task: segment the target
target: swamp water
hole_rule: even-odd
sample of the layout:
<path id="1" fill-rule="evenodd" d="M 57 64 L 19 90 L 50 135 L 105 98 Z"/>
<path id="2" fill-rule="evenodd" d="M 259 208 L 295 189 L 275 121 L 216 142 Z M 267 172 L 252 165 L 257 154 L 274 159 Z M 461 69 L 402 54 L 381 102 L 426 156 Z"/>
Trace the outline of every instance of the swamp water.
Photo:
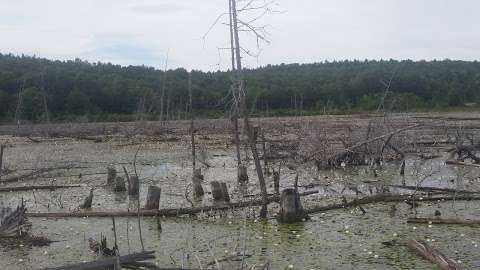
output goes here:
<path id="1" fill-rule="evenodd" d="M 441 225 L 407 224 L 406 219 L 414 213 L 408 204 L 398 203 L 396 212 L 392 212 L 391 204 L 379 204 L 364 205 L 366 215 L 355 209 L 341 209 L 312 215 L 310 221 L 288 225 L 278 224 L 274 218 L 264 221 L 255 220 L 259 209 L 241 209 L 224 213 L 204 213 L 195 218 L 160 218 L 162 230 L 158 229 L 157 218 L 142 218 L 141 223 L 145 249 L 156 251 L 156 261 L 160 267 L 182 267 L 199 269 L 199 260 L 203 268 L 217 269 L 214 261 L 245 252 L 245 269 L 260 269 L 267 261 L 271 261 L 271 269 L 437 269 L 432 265 L 407 249 L 405 242 L 411 238 L 423 240 L 457 261 L 466 269 L 480 269 L 480 234 L 476 227 Z M 11 184 L 16 186 L 34 184 L 82 184 L 80 188 L 62 189 L 51 192 L 47 191 L 0 193 L 0 201 L 3 205 L 16 206 L 23 197 L 30 212 L 47 212 L 78 211 L 77 207 L 87 195 L 90 187 L 95 187 L 93 211 L 126 210 L 132 203 L 127 195 L 115 193 L 103 186 L 107 179 L 105 174 L 107 165 L 114 164 L 120 174 L 122 165 L 133 171 L 131 164 L 138 145 L 127 145 L 120 142 L 95 143 L 66 140 L 36 144 L 15 142 L 15 147 L 7 149 L 5 159 L 7 168 L 20 170 L 74 164 L 78 167 L 46 178 Z M 305 208 L 340 201 L 341 196 L 355 197 L 356 189 L 366 195 L 377 190 L 379 183 L 412 185 L 423 179 L 423 185 L 446 188 L 473 189 L 479 185 L 478 169 L 447 167 L 439 159 L 431 161 L 408 160 L 405 178 L 398 176 L 398 164 L 387 164 L 380 168 L 376 179 L 365 167 L 317 173 L 309 168 L 302 168 L 299 182 L 300 186 L 310 185 L 320 193 L 302 198 Z M 18 245 L 0 245 L 0 266 L 4 269 L 38 269 L 97 259 L 88 249 L 88 237 L 99 239 L 101 234 L 107 237 L 110 247 L 114 244 L 111 218 L 77 218 L 61 219 L 31 218 L 33 235 L 45 235 L 55 242 L 48 247 L 30 247 Z M 140 199 L 143 207 L 148 184 L 162 187 L 161 208 L 190 207 L 184 196 L 191 173 L 188 144 L 162 143 L 141 145 L 137 160 L 137 168 L 142 182 Z M 227 181 L 233 202 L 244 197 L 236 184 L 236 170 L 232 150 L 217 145 L 208 151 L 210 168 L 202 170 L 205 176 L 204 190 L 209 191 L 209 181 Z M 478 219 L 480 215 L 480 203 L 473 201 L 423 203 L 417 210 L 417 217 L 432 217 L 435 210 L 441 211 L 443 218 Z M 121 254 L 140 251 L 137 220 L 132 218 L 116 218 L 117 236 Z M 293 186 L 294 173 L 283 166 L 281 188 Z M 249 172 L 251 180 L 246 190 L 250 194 L 259 193 L 252 166 Z M 239 269 L 241 262 L 236 255 L 234 261 L 220 262 L 223 269 Z M 206 194 L 202 204 L 211 204 L 211 195 Z M 269 210 L 271 214 L 279 210 L 276 204 L 271 204 Z M 406 191 L 391 188 L 392 192 Z"/>

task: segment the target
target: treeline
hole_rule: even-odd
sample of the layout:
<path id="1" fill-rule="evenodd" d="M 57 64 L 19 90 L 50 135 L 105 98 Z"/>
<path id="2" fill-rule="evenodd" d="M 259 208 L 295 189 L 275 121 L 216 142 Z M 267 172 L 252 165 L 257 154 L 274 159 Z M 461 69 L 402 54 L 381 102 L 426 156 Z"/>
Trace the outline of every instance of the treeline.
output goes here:
<path id="1" fill-rule="evenodd" d="M 376 110 L 379 104 L 384 104 L 385 109 L 396 111 L 408 111 L 422 109 L 444 109 L 480 103 L 480 63 L 463 61 L 388 61 L 348 61 L 268 66 L 245 71 L 248 92 L 247 103 L 250 111 L 259 115 L 272 115 L 330 111 L 343 112 Z M 55 120 L 75 119 L 81 116 L 91 120 L 129 120 L 137 118 L 157 119 L 162 115 L 164 119 L 176 119 L 185 117 L 188 106 L 188 72 L 184 69 L 163 71 L 141 66 L 124 67 L 107 63 L 89 63 L 78 59 L 71 61 L 54 61 L 26 56 L 0 55 L 0 118 L 7 120 L 15 119 L 40 121 L 48 117 Z M 192 71 L 192 83 L 194 107 L 198 115 L 211 116 L 223 115 L 229 108 L 230 73 L 221 71 L 215 72 Z"/>

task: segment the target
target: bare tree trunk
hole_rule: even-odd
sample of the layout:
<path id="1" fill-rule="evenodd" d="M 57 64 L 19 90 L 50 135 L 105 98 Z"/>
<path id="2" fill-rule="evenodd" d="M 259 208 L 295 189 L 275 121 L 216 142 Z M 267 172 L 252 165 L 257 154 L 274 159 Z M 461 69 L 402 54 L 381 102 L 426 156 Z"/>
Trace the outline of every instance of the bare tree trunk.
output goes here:
<path id="1" fill-rule="evenodd" d="M 166 108 L 165 111 L 165 120 L 168 121 L 169 121 L 171 116 L 170 115 L 170 99 L 171 95 L 170 90 L 167 90 Z"/>
<path id="2" fill-rule="evenodd" d="M 263 154 L 264 168 L 264 172 L 268 177 L 269 173 L 267 151 L 266 143 L 266 139 L 264 131 L 262 129 L 262 148 Z"/>
<path id="3" fill-rule="evenodd" d="M 4 150 L 5 146 L 3 145 L 4 144 L 0 145 L 0 180 L 1 180 L 3 169 L 3 158 Z"/>
<path id="4" fill-rule="evenodd" d="M 44 72 L 42 72 L 41 77 L 41 88 L 44 108 L 45 118 L 46 123 L 49 123 L 50 121 L 50 117 L 48 107 L 47 99 L 47 95 L 45 87 Z"/>
<path id="5" fill-rule="evenodd" d="M 164 119 L 164 102 L 166 87 L 167 76 L 168 58 L 169 58 L 168 53 L 166 59 L 165 63 L 164 74 L 162 82 L 162 86 L 160 102 L 160 119 L 158 120 L 163 121 Z"/>
<path id="6" fill-rule="evenodd" d="M 232 120 L 234 136 L 234 142 L 236 147 L 237 165 L 237 182 L 248 182 L 248 176 L 246 168 L 242 165 L 240 144 L 239 127 L 238 121 L 239 115 L 239 107 L 240 97 L 238 92 L 236 88 L 232 86 L 233 107 L 233 111 Z M 236 76 L 235 48 L 234 41 L 235 41 L 233 24 L 233 16 L 232 1 L 234 0 L 229 0 L 229 9 L 230 31 L 231 53 L 232 69 L 232 73 Z"/>
<path id="7" fill-rule="evenodd" d="M 23 90 L 25 86 L 25 78 L 23 78 L 22 84 L 18 93 L 17 100 L 15 115 L 15 125 L 17 125 L 17 136 L 19 131 L 23 108 Z"/>
<path id="8" fill-rule="evenodd" d="M 240 50 L 241 50 L 239 38 L 237 13 L 236 0 L 231 0 L 231 13 L 232 19 L 233 31 L 235 42 L 235 47 L 236 71 L 236 82 L 235 86 L 240 100 L 239 104 L 244 116 L 244 123 L 250 146 L 254 160 L 257 174 L 261 190 L 263 202 L 262 208 L 260 214 L 260 218 L 266 218 L 267 214 L 268 198 L 265 181 L 261 165 L 259 160 L 258 153 L 256 145 L 256 135 L 251 128 L 247 109 L 245 100 L 246 94 L 245 84 L 242 77 L 242 68 L 241 55 Z"/>
<path id="9" fill-rule="evenodd" d="M 194 119 L 193 108 L 193 102 L 192 83 L 191 72 L 189 72 L 188 79 L 189 102 L 190 104 L 190 126 L 192 154 L 192 172 L 194 173 L 196 169 L 196 156 L 195 135 Z"/>

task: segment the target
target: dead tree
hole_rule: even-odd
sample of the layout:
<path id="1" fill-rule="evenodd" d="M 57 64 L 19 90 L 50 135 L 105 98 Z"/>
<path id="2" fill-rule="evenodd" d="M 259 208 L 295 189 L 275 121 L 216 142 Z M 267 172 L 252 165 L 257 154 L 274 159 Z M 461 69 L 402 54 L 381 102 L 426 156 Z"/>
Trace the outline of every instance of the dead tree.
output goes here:
<path id="1" fill-rule="evenodd" d="M 194 120 L 193 105 L 192 80 L 192 76 L 191 72 L 189 72 L 188 77 L 188 85 L 190 114 L 190 128 L 192 157 L 192 171 L 195 172 L 196 168 L 196 158 L 195 133 Z"/>
<path id="2" fill-rule="evenodd" d="M 161 190 L 159 187 L 155 186 L 149 186 L 147 196 L 147 201 L 145 207 L 146 210 L 151 210 L 155 209 L 155 210 L 159 209 L 160 202 Z"/>
<path id="3" fill-rule="evenodd" d="M 5 146 L 2 144 L 0 146 L 0 179 L 1 181 L 3 170 L 3 158 L 4 150 Z"/>
<path id="4" fill-rule="evenodd" d="M 161 97 L 160 100 L 160 121 L 164 121 L 164 103 L 166 87 L 167 79 L 167 75 L 168 59 L 169 57 L 167 52 L 167 58 L 166 56 L 164 71 L 162 83 Z"/>
<path id="5" fill-rule="evenodd" d="M 256 133 L 251 126 L 245 100 L 246 92 L 245 82 L 243 79 L 242 69 L 241 49 L 239 35 L 239 24 L 244 28 L 240 30 L 253 32 L 257 39 L 257 45 L 259 40 L 267 42 L 269 41 L 259 32 L 264 31 L 264 27 L 257 28 L 250 24 L 256 20 L 245 22 L 239 19 L 238 13 L 248 10 L 263 9 L 267 12 L 269 11 L 268 6 L 258 7 L 250 6 L 256 1 L 250 1 L 243 8 L 237 9 L 237 0 L 229 0 L 230 35 L 231 41 L 232 63 L 233 67 L 232 70 L 234 75 L 233 92 L 235 108 L 233 109 L 237 112 L 241 109 L 244 119 L 244 127 L 248 138 L 248 142 L 253 156 L 256 170 L 264 203 L 260 212 L 260 218 L 266 218 L 267 214 L 268 197 L 265 181 L 256 146 L 258 131 Z"/>
<path id="6" fill-rule="evenodd" d="M 19 135 L 20 124 L 22 116 L 23 110 L 23 93 L 25 86 L 26 81 L 25 77 L 23 77 L 17 97 L 17 100 L 15 114 L 14 120 L 15 118 L 15 125 L 17 125 L 17 135 Z"/>
<path id="7" fill-rule="evenodd" d="M 195 133 L 194 118 L 193 107 L 193 103 L 192 80 L 192 76 L 190 71 L 188 79 L 189 102 L 190 116 L 190 125 L 192 156 L 192 183 L 194 195 L 195 198 L 199 198 L 204 195 L 204 191 L 201 183 L 203 180 L 203 176 L 201 173 L 201 169 L 196 169 L 196 154 Z"/>
<path id="8" fill-rule="evenodd" d="M 41 86 L 42 98 L 44 109 L 44 115 L 46 123 L 50 123 L 50 114 L 48 109 L 47 94 L 45 87 L 45 69 L 41 74 Z"/>

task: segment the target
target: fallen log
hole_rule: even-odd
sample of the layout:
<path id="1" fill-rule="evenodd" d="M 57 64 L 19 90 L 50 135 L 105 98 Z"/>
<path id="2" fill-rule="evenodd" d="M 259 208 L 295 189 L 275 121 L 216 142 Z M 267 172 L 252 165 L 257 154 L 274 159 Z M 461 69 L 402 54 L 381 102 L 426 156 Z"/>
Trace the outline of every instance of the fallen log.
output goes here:
<path id="1" fill-rule="evenodd" d="M 445 164 L 450 165 L 467 166 L 480 168 L 480 164 L 475 164 L 458 161 L 452 160 L 447 160 L 445 163 Z"/>
<path id="2" fill-rule="evenodd" d="M 227 210 L 235 208 L 241 208 L 253 206 L 261 206 L 263 203 L 263 198 L 249 201 L 225 204 L 216 206 L 206 206 L 190 208 L 175 208 L 155 210 L 147 210 L 143 209 L 139 211 L 140 216 L 151 217 L 159 216 L 172 217 L 176 217 L 182 215 L 191 215 L 205 212 Z M 61 212 L 39 213 L 27 213 L 27 217 L 37 217 L 58 218 L 81 217 L 121 217 L 138 216 L 137 212 L 125 211 L 96 212 L 92 211 L 85 211 L 81 212 Z M 278 196 L 273 196 L 268 198 L 268 203 L 278 202 L 279 198 Z"/>
<path id="3" fill-rule="evenodd" d="M 407 244 L 409 248 L 416 252 L 421 256 L 426 259 L 435 264 L 444 270 L 456 270 L 461 269 L 459 265 L 453 260 L 447 257 L 439 251 L 434 249 L 422 241 L 412 239 Z"/>
<path id="4" fill-rule="evenodd" d="M 51 168 L 43 168 L 26 174 L 15 176 L 14 176 L 1 180 L 0 183 L 6 183 L 17 182 L 23 180 L 31 179 L 32 178 L 37 177 L 45 173 L 57 170 L 70 169 L 74 166 L 68 165 L 67 166 L 63 166 Z"/>
<path id="5" fill-rule="evenodd" d="M 70 188 L 81 187 L 81 185 L 35 185 L 31 186 L 25 186 L 5 187 L 0 187 L 0 193 L 11 192 L 35 190 L 53 190 L 65 188 Z"/>
<path id="6" fill-rule="evenodd" d="M 426 187 L 422 186 L 412 186 L 394 185 L 387 185 L 390 187 L 402 189 L 417 191 L 428 192 L 438 192 L 457 193 L 476 194 L 480 194 L 480 191 L 479 191 L 459 190 L 447 188 Z"/>
<path id="7" fill-rule="evenodd" d="M 476 200 L 480 200 L 480 196 L 469 196 L 465 195 L 451 196 L 418 197 L 413 197 L 410 195 L 401 195 L 381 194 L 353 200 L 349 202 L 340 203 L 306 209 L 305 212 L 309 214 L 344 208 L 374 203 L 385 202 L 423 201 Z M 205 212 L 214 211 L 218 211 L 255 206 L 260 206 L 264 203 L 262 198 L 253 200 L 213 206 L 206 206 L 190 208 L 175 208 L 155 210 L 140 210 L 139 215 L 147 217 L 154 217 L 158 216 L 171 217 L 176 217 L 182 215 L 192 215 Z M 123 211 L 98 212 L 90 211 L 85 211 L 81 212 L 62 212 L 26 213 L 28 217 L 64 218 L 97 217 L 121 217 L 138 216 L 137 212 Z M 268 196 L 267 203 L 279 202 L 279 196 Z"/>
<path id="8" fill-rule="evenodd" d="M 440 201 L 463 200 L 480 200 L 480 196 L 470 196 L 466 195 L 452 196 L 444 196 L 422 197 L 417 196 L 413 197 L 410 195 L 401 195 L 381 194 L 365 197 L 359 199 L 355 199 L 349 202 L 345 202 L 316 207 L 306 210 L 307 214 L 310 214 L 332 210 L 352 207 L 369 204 L 375 203 L 386 202 L 408 202 L 435 201 Z"/>
<path id="9" fill-rule="evenodd" d="M 114 266 L 117 260 L 117 257 L 110 257 L 112 258 L 99 259 L 99 260 L 83 263 L 73 264 L 64 266 L 49 268 L 44 268 L 44 270 L 97 270 L 114 269 Z M 155 259 L 154 251 L 145 251 L 145 252 L 129 254 L 130 255 L 119 256 L 121 266 L 127 265 L 131 263 L 148 260 Z"/>
<path id="10" fill-rule="evenodd" d="M 448 219 L 430 218 L 432 219 L 424 218 L 408 218 L 406 223 L 412 223 L 433 224 L 441 224 L 462 225 L 480 225 L 480 220 L 468 220 L 452 219 Z"/>

